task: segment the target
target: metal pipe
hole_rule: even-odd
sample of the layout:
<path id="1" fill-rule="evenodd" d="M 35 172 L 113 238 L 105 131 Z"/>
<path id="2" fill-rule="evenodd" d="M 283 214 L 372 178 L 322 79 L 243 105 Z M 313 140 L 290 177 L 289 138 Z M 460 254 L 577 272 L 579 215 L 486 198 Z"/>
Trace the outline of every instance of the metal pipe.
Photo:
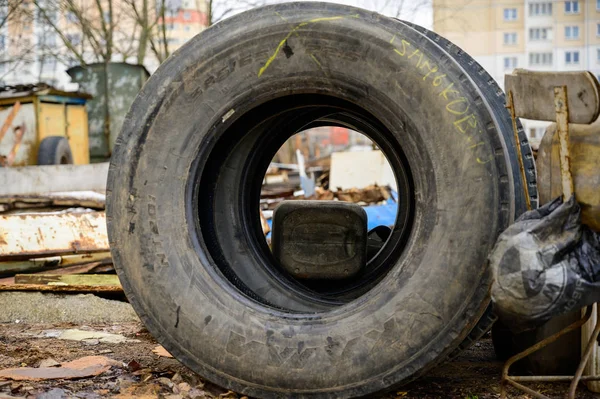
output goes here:
<path id="1" fill-rule="evenodd" d="M 577 388 L 579 381 L 583 379 L 582 376 L 585 366 L 588 360 L 595 345 L 597 345 L 597 339 L 600 332 L 600 319 L 596 319 L 596 325 L 588 342 L 588 344 L 580 362 L 579 366 L 571 383 L 568 396 L 569 399 L 575 399 L 575 392 Z M 589 307 L 591 310 L 592 306 Z"/>
<path id="2" fill-rule="evenodd" d="M 594 307 L 590 306 L 586 309 L 586 312 L 583 318 L 573 323 L 567 327 L 548 337 L 522 352 L 515 355 L 508 359 L 504 366 L 502 374 L 501 391 L 501 398 L 505 399 L 507 394 L 506 389 L 506 383 L 517 384 L 517 382 L 511 379 L 515 378 L 508 375 L 510 367 L 519 360 L 541 349 L 551 343 L 556 341 L 557 339 L 566 334 L 579 328 L 589 320 L 592 314 L 593 308 Z M 518 384 L 520 388 L 523 385 Z M 546 399 L 546 397 L 542 396 L 540 397 Z"/>
<path id="3" fill-rule="evenodd" d="M 523 158 L 520 154 L 522 154 L 521 149 L 521 145 L 518 132 L 518 129 L 512 91 L 507 92 L 508 100 L 508 105 L 505 107 L 510 111 L 517 152 L 518 156 L 519 166 L 525 194 L 526 205 L 528 210 L 532 209 L 525 169 Z"/>

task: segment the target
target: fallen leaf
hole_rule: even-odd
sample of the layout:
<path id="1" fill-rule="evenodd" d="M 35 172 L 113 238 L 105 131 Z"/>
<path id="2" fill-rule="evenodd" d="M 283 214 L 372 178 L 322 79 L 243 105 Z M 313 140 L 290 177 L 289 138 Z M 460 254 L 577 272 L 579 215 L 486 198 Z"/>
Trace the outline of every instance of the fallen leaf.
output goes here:
<path id="1" fill-rule="evenodd" d="M 169 358 L 173 358 L 173 356 L 161 345 L 159 345 L 153 349 L 152 352 L 160 356 Z"/>
<path id="2" fill-rule="evenodd" d="M 120 364 L 118 362 L 103 356 L 88 356 L 64 363 L 59 367 L 43 367 L 37 368 L 25 367 L 0 370 L 0 377 L 15 380 L 34 380 L 61 379 L 73 379 L 99 375 L 109 370 L 111 366 Z"/>
<path id="3" fill-rule="evenodd" d="M 153 384 L 134 384 L 122 389 L 121 389 L 118 395 L 111 396 L 111 398 L 116 399 L 128 399 L 132 398 L 141 399 L 157 399 L 160 391 L 160 386 Z"/>
<path id="4" fill-rule="evenodd" d="M 128 369 L 133 372 L 137 371 L 141 369 L 141 364 L 135 360 L 131 360 L 127 365 Z"/>

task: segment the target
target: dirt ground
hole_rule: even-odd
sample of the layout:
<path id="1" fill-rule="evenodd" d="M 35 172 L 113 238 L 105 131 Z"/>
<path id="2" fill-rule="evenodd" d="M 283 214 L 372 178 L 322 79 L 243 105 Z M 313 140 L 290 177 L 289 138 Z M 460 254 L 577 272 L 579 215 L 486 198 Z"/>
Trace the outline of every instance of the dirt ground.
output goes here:
<path id="1" fill-rule="evenodd" d="M 172 358 L 161 357 L 151 351 L 158 345 L 140 323 L 127 323 L 101 325 L 45 324 L 0 323 L 0 369 L 19 367 L 38 367 L 43 360 L 52 359 L 59 363 L 73 360 L 84 356 L 103 355 L 120 363 L 98 376 L 73 380 L 26 381 L 0 380 L 0 399 L 16 397 L 43 399 L 79 398 L 90 399 L 110 397 L 115 398 L 167 398 L 171 399 L 190 398 L 240 398 L 240 396 L 205 381 Z M 447 398 L 482 399 L 499 397 L 501 364 L 494 356 L 491 340 L 488 335 L 454 360 L 437 368 L 418 380 L 402 388 L 394 394 L 384 396 L 384 398 Z M 105 343 L 94 340 L 88 342 L 64 340 L 54 337 L 47 330 L 73 329 L 74 328 L 119 334 L 139 341 L 123 343 Z M 536 384 L 536 389 L 554 398 L 562 398 L 568 387 L 564 384 Z M 580 387 L 578 398 L 595 398 L 599 397 Z M 510 398 L 531 398 L 512 390 Z"/>

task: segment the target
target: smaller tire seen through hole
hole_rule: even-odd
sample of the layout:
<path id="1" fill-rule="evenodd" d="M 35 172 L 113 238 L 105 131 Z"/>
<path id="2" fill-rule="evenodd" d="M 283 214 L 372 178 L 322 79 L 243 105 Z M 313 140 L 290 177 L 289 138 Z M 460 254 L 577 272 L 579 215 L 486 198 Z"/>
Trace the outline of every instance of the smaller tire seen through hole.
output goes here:
<path id="1" fill-rule="evenodd" d="M 264 177 L 261 192 L 261 221 L 267 242 L 282 272 L 297 280 L 307 288 L 325 294 L 342 289 L 348 284 L 348 279 L 365 272 L 367 267 L 383 248 L 393 231 L 397 215 L 397 182 L 391 166 L 384 154 L 372 140 L 357 131 L 338 125 L 327 125 L 304 130 L 289 138 L 276 153 Z M 288 244 L 283 238 L 284 232 L 288 239 L 295 237 L 296 241 Z M 363 233 L 363 224 L 367 231 Z"/>
<path id="2" fill-rule="evenodd" d="M 409 166 L 397 140 L 386 127 L 364 110 L 341 100 L 319 95 L 297 95 L 264 104 L 239 115 L 238 119 L 221 132 L 215 132 L 217 139 L 198 172 L 200 181 L 195 187 L 212 187 L 213 191 L 196 194 L 197 227 L 203 244 L 211 255 L 223 276 L 243 293 L 261 304 L 291 311 L 324 310 L 350 302 L 369 291 L 397 264 L 412 228 L 414 206 L 414 190 Z M 372 251 L 367 263 L 356 275 L 339 281 L 309 281 L 294 278 L 282 268 L 273 255 L 265 237 L 260 210 L 277 196 L 264 183 L 274 180 L 267 172 L 277 166 L 276 154 L 308 133 L 301 133 L 313 129 L 324 131 L 335 130 L 346 131 L 364 145 L 382 153 L 381 159 L 389 164 L 394 199 L 387 199 L 388 203 L 395 202 L 396 215 L 388 233 L 381 228 L 372 233 L 372 243 L 378 250 Z M 242 245 L 228 251 L 230 237 L 244 235 Z M 293 152 L 282 163 L 297 164 L 297 155 Z M 305 159 L 311 166 L 315 153 Z M 261 190 L 265 195 L 261 204 Z M 327 148 L 326 153 L 335 148 Z"/>

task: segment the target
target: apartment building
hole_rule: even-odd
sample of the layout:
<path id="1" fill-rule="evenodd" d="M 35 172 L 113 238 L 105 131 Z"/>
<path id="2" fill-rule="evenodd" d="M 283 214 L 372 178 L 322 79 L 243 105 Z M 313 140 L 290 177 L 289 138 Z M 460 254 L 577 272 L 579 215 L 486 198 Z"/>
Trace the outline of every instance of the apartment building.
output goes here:
<path id="1" fill-rule="evenodd" d="M 433 28 L 438 33 L 452 41 L 471 55 L 504 87 L 504 75 L 511 72 L 514 68 L 524 68 L 533 70 L 562 71 L 589 70 L 600 78 L 600 0 L 433 0 Z M 547 123 L 542 122 L 524 121 L 524 125 L 532 143 L 536 144 L 541 140 Z"/>
<path id="2" fill-rule="evenodd" d="M 137 0 L 133 2 L 120 0 L 100 0 L 100 7 L 96 0 L 80 0 L 76 2 L 80 15 L 66 10 L 62 0 L 36 0 L 44 11 L 44 15 L 32 0 L 9 0 L 0 5 L 0 40 L 0 85 L 11 85 L 43 82 L 65 89 L 73 89 L 77 86 L 70 83 L 70 78 L 65 71 L 70 67 L 81 63 L 81 59 L 88 63 L 103 61 L 99 54 L 106 43 L 101 22 L 110 23 L 110 16 L 107 11 L 109 1 L 112 3 L 113 47 L 111 61 L 138 63 L 138 52 L 140 25 L 136 18 L 136 12 L 141 12 L 143 1 L 147 4 L 150 22 L 155 21 L 156 9 L 152 4 L 152 0 Z M 174 51 L 208 26 L 206 0 L 169 0 L 164 21 L 160 18 L 155 26 L 155 41 L 162 39 L 162 26 L 164 22 L 169 52 Z M 158 66 L 160 62 L 148 44 L 143 61 L 144 66 L 152 73 Z M 69 49 L 65 40 L 74 48 L 78 55 Z M 135 2 L 137 9 L 131 7 Z"/>

